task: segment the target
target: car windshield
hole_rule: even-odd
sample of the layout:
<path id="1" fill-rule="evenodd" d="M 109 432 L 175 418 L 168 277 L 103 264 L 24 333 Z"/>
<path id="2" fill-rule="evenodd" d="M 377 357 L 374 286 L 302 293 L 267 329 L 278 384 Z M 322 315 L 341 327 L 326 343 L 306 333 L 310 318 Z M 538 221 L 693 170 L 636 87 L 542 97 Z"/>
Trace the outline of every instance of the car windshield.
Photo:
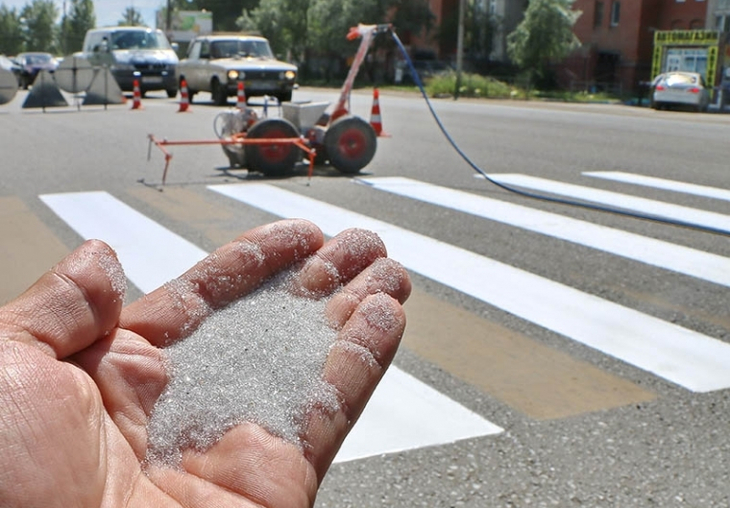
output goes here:
<path id="1" fill-rule="evenodd" d="M 124 50 L 137 49 L 170 49 L 171 47 L 167 40 L 161 32 L 151 31 L 138 31 L 119 31 L 112 34 L 111 49 L 115 50 L 120 49 Z"/>
<path id="2" fill-rule="evenodd" d="M 42 65 L 47 63 L 51 61 L 52 56 L 45 54 L 29 54 L 31 55 L 26 55 L 25 60 L 28 65 Z"/>
<path id="3" fill-rule="evenodd" d="M 246 57 L 261 58 L 272 58 L 273 56 L 267 41 L 263 40 L 227 40 L 211 42 L 211 58 L 230 58 L 238 55 Z"/>

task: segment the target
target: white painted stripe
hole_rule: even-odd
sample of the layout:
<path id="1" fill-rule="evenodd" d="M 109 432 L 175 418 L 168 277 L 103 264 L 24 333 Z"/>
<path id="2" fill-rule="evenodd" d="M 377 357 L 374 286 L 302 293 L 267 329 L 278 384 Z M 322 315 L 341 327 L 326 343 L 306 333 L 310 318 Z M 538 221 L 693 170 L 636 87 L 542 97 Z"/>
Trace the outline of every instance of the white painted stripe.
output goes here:
<path id="1" fill-rule="evenodd" d="M 335 462 L 341 462 L 388 453 L 398 452 L 430 445 L 445 444 L 474 437 L 499 433 L 503 430 L 456 403 L 439 392 L 399 369 L 391 367 L 387 372 L 365 410 L 335 458 Z"/>
<path id="2" fill-rule="evenodd" d="M 583 172 L 582 174 L 587 176 L 650 187 L 682 193 L 723 200 L 730 201 L 730 190 L 694 184 L 678 181 L 622 172 Z"/>
<path id="3" fill-rule="evenodd" d="M 281 217 L 299 217 L 308 219 L 319 225 L 327 235 L 333 235 L 349 227 L 361 227 L 377 232 L 386 244 L 390 256 L 399 261 L 407 268 L 494 306 L 626 362 L 696 392 L 706 392 L 730 387 L 730 344 L 678 326 L 476 254 L 374 219 L 266 184 L 211 185 L 212 190 Z"/>
<path id="4" fill-rule="evenodd" d="M 391 365 L 365 410 L 335 460 L 342 461 L 427 446 L 449 443 L 462 439 L 501 433 L 502 429 Z M 205 256 L 206 252 L 151 220 L 105 192 L 87 192 L 85 193 L 45 195 L 40 198 L 57 214 L 85 239 L 96 238 L 106 241 L 116 250 L 130 281 L 146 292 L 179 275 Z"/>
<path id="5" fill-rule="evenodd" d="M 613 192 L 585 187 L 519 174 L 493 174 L 489 177 L 501 183 L 579 199 L 634 211 L 653 216 L 673 220 L 730 233 L 730 216 L 662 202 Z"/>
<path id="6" fill-rule="evenodd" d="M 117 253 L 129 280 L 145 293 L 152 291 L 166 282 L 180 275 L 198 261 L 205 257 L 207 253 L 190 242 L 163 227 L 109 194 L 100 191 L 93 192 L 70 193 L 41 195 L 40 199 L 84 239 L 100 239 L 109 244 Z"/>
<path id="7" fill-rule="evenodd" d="M 359 178 L 358 180 L 377 189 L 460 211 L 589 247 L 662 268 L 730 287 L 730 259 L 725 257 L 615 229 L 530 208 L 400 177 L 382 178 Z"/>

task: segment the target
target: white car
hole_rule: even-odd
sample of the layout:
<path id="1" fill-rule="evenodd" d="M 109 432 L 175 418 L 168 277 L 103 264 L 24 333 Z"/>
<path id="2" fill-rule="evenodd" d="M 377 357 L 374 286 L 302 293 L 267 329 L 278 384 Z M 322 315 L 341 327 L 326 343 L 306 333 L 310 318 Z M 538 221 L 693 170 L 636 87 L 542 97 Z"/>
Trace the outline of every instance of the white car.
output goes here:
<path id="1" fill-rule="evenodd" d="M 177 67 L 178 80 L 186 79 L 190 101 L 197 92 L 210 92 L 216 105 L 225 105 L 229 96 L 236 96 L 239 81 L 244 83 L 246 97 L 270 95 L 275 97 L 281 102 L 290 101 L 297 76 L 297 66 L 277 60 L 272 53 L 268 40 L 263 37 L 233 34 L 234 35 L 206 35 L 196 37 L 190 44 L 186 58 L 180 61 Z"/>
<path id="2" fill-rule="evenodd" d="M 670 72 L 658 75 L 653 82 L 652 107 L 655 109 L 660 109 L 674 107 L 690 107 L 696 111 L 702 112 L 707 110 L 710 100 L 709 92 L 705 85 L 702 75 L 698 73 L 686 72 L 678 72 Z"/>

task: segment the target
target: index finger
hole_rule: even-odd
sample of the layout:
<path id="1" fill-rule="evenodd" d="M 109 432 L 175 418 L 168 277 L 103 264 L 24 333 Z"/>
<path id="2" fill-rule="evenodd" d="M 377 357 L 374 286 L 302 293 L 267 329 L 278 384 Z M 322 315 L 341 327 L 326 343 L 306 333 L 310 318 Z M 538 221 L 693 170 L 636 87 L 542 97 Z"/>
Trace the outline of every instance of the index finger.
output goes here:
<path id="1" fill-rule="evenodd" d="M 323 234 L 313 223 L 303 220 L 284 220 L 253 229 L 215 251 L 178 278 L 171 281 L 126 307 L 122 312 L 120 326 L 139 334 L 154 345 L 162 346 L 191 334 L 211 312 L 254 290 L 269 277 L 317 251 L 323 245 Z"/>

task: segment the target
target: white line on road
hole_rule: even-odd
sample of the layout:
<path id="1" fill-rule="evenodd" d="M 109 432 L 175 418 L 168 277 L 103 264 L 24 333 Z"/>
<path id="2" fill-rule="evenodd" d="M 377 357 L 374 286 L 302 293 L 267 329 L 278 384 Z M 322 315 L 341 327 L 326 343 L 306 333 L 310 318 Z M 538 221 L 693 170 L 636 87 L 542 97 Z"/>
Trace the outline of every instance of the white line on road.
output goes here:
<path id="1" fill-rule="evenodd" d="M 390 255 L 409 269 L 515 315 L 570 338 L 693 391 L 706 392 L 730 387 L 730 345 L 718 340 L 602 299 L 471 252 L 360 214 L 266 184 L 210 185 L 214 191 L 281 217 L 299 217 L 308 219 L 319 225 L 327 235 L 334 235 L 347 228 L 360 227 L 377 232 L 386 244 Z"/>
<path id="2" fill-rule="evenodd" d="M 662 268 L 730 287 L 730 259 L 721 256 L 623 231 L 522 206 L 400 177 L 362 178 L 358 180 L 376 189 L 445 207 L 600 250 Z"/>
<path id="3" fill-rule="evenodd" d="M 387 372 L 350 436 L 346 440 L 335 461 L 339 462 L 422 447 L 449 443 L 463 439 L 500 433 L 502 429 L 443 395 L 392 365 Z M 107 242 L 117 253 L 130 281 L 146 292 L 179 275 L 205 256 L 206 252 L 136 211 L 106 192 L 77 193 L 45 195 L 40 198 L 73 229 L 85 239 L 96 238 Z"/>
<path id="4" fill-rule="evenodd" d="M 84 239 L 101 239 L 114 248 L 130 281 L 145 293 L 152 291 L 166 282 L 178 276 L 207 255 L 205 251 L 146 217 L 108 193 L 102 191 L 40 195 L 40 199 Z"/>
<path id="5" fill-rule="evenodd" d="M 649 215 L 707 228 L 711 228 L 720 231 L 730 233 L 730 216 L 662 202 L 613 192 L 585 187 L 519 174 L 492 174 L 488 176 L 497 182 L 579 199 L 643 213 Z"/>
<path id="6" fill-rule="evenodd" d="M 684 182 L 622 172 L 583 172 L 582 174 L 587 176 L 650 187 L 682 193 L 723 200 L 730 201 L 730 190 L 693 184 Z"/>

